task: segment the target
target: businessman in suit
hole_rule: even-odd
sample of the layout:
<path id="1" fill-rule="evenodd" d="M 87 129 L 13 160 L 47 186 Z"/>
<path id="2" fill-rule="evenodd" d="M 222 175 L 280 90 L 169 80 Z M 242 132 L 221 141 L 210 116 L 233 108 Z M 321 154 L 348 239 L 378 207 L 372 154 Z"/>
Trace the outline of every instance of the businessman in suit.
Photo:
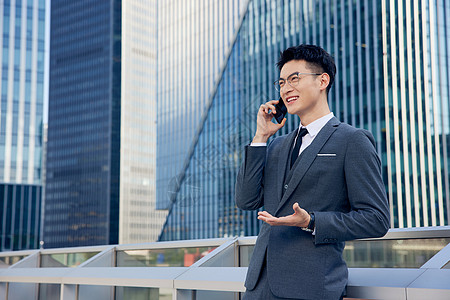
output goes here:
<path id="1" fill-rule="evenodd" d="M 322 48 L 311 45 L 301 45 L 283 50 L 278 63 L 280 78 L 274 83 L 290 114 L 299 116 L 301 124 L 299 128 L 289 134 L 275 138 L 268 143 L 268 139 L 285 125 L 286 118 L 279 125 L 272 122 L 278 101 L 270 101 L 260 106 L 257 116 L 257 129 L 251 144 L 245 147 L 244 160 L 237 177 L 236 190 L 236 205 L 243 210 L 255 210 L 264 206 L 265 211 L 258 212 L 258 219 L 263 221 L 249 266 L 245 285 L 247 289 L 243 299 L 343 299 L 348 276 L 347 266 L 342 257 L 345 241 L 353 239 L 384 236 L 389 227 L 389 209 L 381 173 L 381 163 L 375 149 L 373 136 L 367 131 L 339 122 L 330 111 L 327 100 L 328 93 L 333 83 L 336 70 L 332 57 Z"/>

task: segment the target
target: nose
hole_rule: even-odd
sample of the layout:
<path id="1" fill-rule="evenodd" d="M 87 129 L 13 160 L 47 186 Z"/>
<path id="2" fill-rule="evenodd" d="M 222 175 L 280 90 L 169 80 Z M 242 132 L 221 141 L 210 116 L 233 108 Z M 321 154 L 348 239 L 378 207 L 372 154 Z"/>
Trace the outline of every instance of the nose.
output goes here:
<path id="1" fill-rule="evenodd" d="M 287 80 L 286 82 L 283 86 L 283 87 L 280 88 L 280 94 L 283 94 L 284 92 L 284 94 L 292 90 L 293 90 L 293 88 L 289 82 Z"/>

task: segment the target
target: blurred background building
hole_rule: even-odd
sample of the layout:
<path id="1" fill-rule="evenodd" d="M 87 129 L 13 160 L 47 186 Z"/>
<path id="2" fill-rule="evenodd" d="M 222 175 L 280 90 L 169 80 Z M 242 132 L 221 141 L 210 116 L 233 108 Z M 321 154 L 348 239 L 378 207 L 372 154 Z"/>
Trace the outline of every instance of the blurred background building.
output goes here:
<path id="1" fill-rule="evenodd" d="M 250 142 L 256 129 L 256 115 L 259 105 L 278 96 L 272 84 L 280 75 L 275 65 L 280 52 L 287 47 L 303 43 L 320 45 L 334 56 L 338 72 L 329 96 L 330 106 L 337 118 L 354 126 L 368 129 L 375 137 L 377 150 L 382 160 L 382 171 L 390 204 L 392 228 L 447 225 L 450 207 L 448 154 L 450 63 L 450 5 L 444 1 L 367 1 L 273 1 L 251 0 L 194 2 L 187 4 L 183 1 L 159 2 L 158 67 L 158 109 L 157 207 L 169 213 L 159 240 L 195 239 L 239 235 L 257 235 L 260 225 L 256 218 L 256 212 L 242 212 L 234 206 L 234 184 L 244 145 Z M 279 134 L 286 134 L 299 126 L 299 119 L 290 115 L 286 124 Z"/>
<path id="2" fill-rule="evenodd" d="M 153 242 L 157 240 L 166 216 L 167 211 L 156 211 L 156 152 L 157 112 L 156 108 L 157 74 L 157 24 L 158 20 L 157 9 L 157 1 L 126 0 L 122 2 L 122 47 L 121 70 L 122 74 L 121 83 L 122 87 L 121 102 L 121 125 L 120 192 L 119 243 Z"/>
<path id="3" fill-rule="evenodd" d="M 165 215 L 165 211 L 155 211 L 156 112 L 154 108 L 156 104 L 156 1 L 66 1 L 56 0 L 51 2 L 49 107 L 44 241 L 46 248 L 88 245 L 145 242 L 156 240 Z"/>
<path id="4" fill-rule="evenodd" d="M 32 249 L 37 248 L 39 244 L 42 184 L 41 179 L 42 157 L 43 104 L 44 100 L 44 73 L 46 9 L 45 1 L 30 1 L 6 0 L 0 2 L 0 56 L 1 60 L 0 77 L 0 96 L 1 100 L 0 117 L 0 251 L 9 250 Z"/>
<path id="5" fill-rule="evenodd" d="M 329 99 L 331 109 L 341 121 L 370 130 L 375 137 L 391 209 L 392 228 L 447 225 L 450 212 L 449 155 L 450 22 L 450 5 L 443 0 L 359 1 L 339 0 L 249 1 L 149 1 L 71 1 L 53 0 L 48 7 L 45 0 L 9 0 L 0 2 L 1 109 L 0 113 L 0 250 L 38 248 L 40 230 L 43 234 L 44 248 L 218 237 L 257 235 L 260 225 L 255 212 L 240 211 L 234 204 L 234 185 L 244 146 L 250 142 L 256 129 L 256 113 L 260 104 L 279 97 L 272 84 L 280 74 L 275 65 L 280 51 L 290 46 L 307 43 L 320 45 L 334 56 L 338 71 Z M 42 145 L 45 80 L 45 10 L 51 10 L 48 133 L 46 150 Z M 291 115 L 280 134 L 289 133 L 298 126 L 299 120 Z M 45 173 L 43 169 L 43 151 L 47 152 Z M 41 195 L 45 180 L 45 198 Z"/>

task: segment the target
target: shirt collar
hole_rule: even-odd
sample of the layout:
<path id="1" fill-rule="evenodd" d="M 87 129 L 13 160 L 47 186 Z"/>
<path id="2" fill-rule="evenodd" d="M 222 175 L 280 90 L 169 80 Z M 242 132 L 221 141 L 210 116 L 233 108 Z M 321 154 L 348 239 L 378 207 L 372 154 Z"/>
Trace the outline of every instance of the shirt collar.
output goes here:
<path id="1" fill-rule="evenodd" d="M 326 124 L 329 120 L 333 118 L 334 116 L 333 112 L 330 112 L 330 113 L 314 121 L 308 125 L 306 126 L 302 126 L 304 125 L 300 124 L 300 128 L 304 127 L 308 130 L 308 134 L 312 137 L 316 136 L 320 131 Z"/>

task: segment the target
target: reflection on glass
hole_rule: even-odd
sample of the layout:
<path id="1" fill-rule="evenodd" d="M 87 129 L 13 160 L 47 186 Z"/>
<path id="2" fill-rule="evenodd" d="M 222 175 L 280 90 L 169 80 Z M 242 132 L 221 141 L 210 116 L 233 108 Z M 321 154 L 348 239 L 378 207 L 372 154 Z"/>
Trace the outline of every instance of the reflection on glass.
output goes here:
<path id="1" fill-rule="evenodd" d="M 25 258 L 27 256 L 7 256 L 3 257 L 0 257 L 0 268 L 4 267 L 8 267 L 12 265 Z"/>
<path id="2" fill-rule="evenodd" d="M 141 250 L 135 250 L 117 251 L 117 267 L 186 267 L 190 266 L 215 249 L 217 247 L 197 247 L 193 248 L 177 248 L 163 249 Z"/>
<path id="3" fill-rule="evenodd" d="M 50 254 L 45 254 L 41 255 L 41 263 L 40 267 L 76 267 L 89 259 L 100 252 L 86 252 L 84 253 L 72 253 Z"/>
<path id="4" fill-rule="evenodd" d="M 366 241 L 358 240 L 346 242 L 346 246 L 343 253 L 343 257 L 349 268 L 419 268 L 424 264 L 432 257 L 450 243 L 450 238 L 435 238 L 431 239 L 410 239 L 388 240 L 376 240 Z M 239 246 L 240 260 L 240 267 L 248 267 L 253 252 L 254 246 Z M 450 268 L 450 261 L 447 267 Z"/>
<path id="5" fill-rule="evenodd" d="M 450 242 L 450 238 L 437 238 L 435 239 L 415 239 L 393 240 L 356 241 L 347 242 L 343 255 L 344 259 L 347 263 L 348 267 L 359 268 L 419 268 L 432 257 L 446 246 Z"/>
<path id="6" fill-rule="evenodd" d="M 60 284 L 45 284 L 41 283 L 40 285 L 39 283 L 39 299 L 54 300 L 60 300 L 61 286 Z"/>
<path id="7" fill-rule="evenodd" d="M 154 288 L 132 287 L 122 287 L 118 286 L 116 289 L 115 298 L 116 300 L 123 299 L 151 299 L 168 300 L 172 300 L 172 289 L 158 288 Z"/>
<path id="8" fill-rule="evenodd" d="M 240 246 L 239 249 L 239 255 L 240 253 L 239 260 L 239 267 L 248 267 L 251 258 L 254 250 L 254 246 L 252 245 L 250 246 Z"/>

